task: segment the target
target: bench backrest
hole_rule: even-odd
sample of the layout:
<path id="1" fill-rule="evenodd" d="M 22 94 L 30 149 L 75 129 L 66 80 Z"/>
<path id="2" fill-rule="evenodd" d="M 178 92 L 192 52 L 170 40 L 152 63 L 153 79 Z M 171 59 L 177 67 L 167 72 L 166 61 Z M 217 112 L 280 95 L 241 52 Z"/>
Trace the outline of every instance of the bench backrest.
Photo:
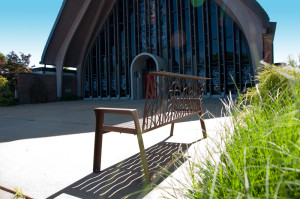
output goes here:
<path id="1" fill-rule="evenodd" d="M 187 75 L 173 73 L 167 72 L 150 72 L 148 78 L 144 111 L 142 130 L 146 132 L 160 127 L 180 120 L 194 115 L 202 113 L 202 98 L 204 93 L 205 87 L 205 82 L 208 78 L 199 77 Z"/>

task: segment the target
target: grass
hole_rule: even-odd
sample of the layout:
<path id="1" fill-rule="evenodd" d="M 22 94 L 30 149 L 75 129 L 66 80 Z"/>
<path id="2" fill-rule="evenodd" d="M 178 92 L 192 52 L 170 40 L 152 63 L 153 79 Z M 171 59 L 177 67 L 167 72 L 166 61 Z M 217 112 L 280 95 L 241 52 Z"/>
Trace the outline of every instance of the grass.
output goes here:
<path id="1" fill-rule="evenodd" d="M 24 194 L 23 193 L 22 189 L 20 189 L 16 187 L 14 189 L 15 193 L 16 192 L 13 198 L 13 199 L 17 199 L 26 198 Z"/>
<path id="2" fill-rule="evenodd" d="M 218 160 L 211 158 L 200 161 L 190 161 L 188 184 L 182 183 L 184 190 L 180 190 L 184 198 L 196 199 L 197 198 L 269 198 L 300 198 L 300 112 L 300 78 L 299 67 L 278 67 L 267 65 L 262 68 L 257 77 L 258 84 L 252 88 L 245 94 L 240 96 L 234 104 L 232 100 L 225 103 L 228 108 L 229 116 L 232 116 L 233 128 L 230 133 L 226 133 L 227 137 L 223 137 L 225 147 L 217 146 L 221 154 Z M 177 198 L 175 196 L 170 194 L 171 198 Z M 214 156 L 211 152 L 210 157 Z"/>

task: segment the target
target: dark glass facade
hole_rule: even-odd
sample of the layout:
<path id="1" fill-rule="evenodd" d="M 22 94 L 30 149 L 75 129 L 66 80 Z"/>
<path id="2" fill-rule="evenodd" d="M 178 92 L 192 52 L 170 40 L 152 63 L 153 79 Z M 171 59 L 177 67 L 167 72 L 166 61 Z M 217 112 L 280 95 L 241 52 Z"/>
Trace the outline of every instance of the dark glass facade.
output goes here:
<path id="1" fill-rule="evenodd" d="M 145 52 L 156 55 L 164 59 L 168 66 L 168 71 L 178 73 L 194 75 L 211 78 L 207 83 L 205 95 L 225 95 L 229 93 L 237 93 L 236 88 L 240 90 L 244 87 L 251 85 L 252 67 L 248 44 L 242 32 L 234 21 L 225 13 L 223 9 L 212 0 L 201 1 L 181 0 L 117 0 L 110 14 L 106 20 L 93 45 L 87 55 L 84 67 L 84 97 L 89 98 L 129 98 L 131 93 L 131 64 L 134 58 L 141 53 Z M 155 70 L 155 63 L 150 60 L 144 63 L 144 68 L 143 73 L 147 73 L 151 70 Z"/>

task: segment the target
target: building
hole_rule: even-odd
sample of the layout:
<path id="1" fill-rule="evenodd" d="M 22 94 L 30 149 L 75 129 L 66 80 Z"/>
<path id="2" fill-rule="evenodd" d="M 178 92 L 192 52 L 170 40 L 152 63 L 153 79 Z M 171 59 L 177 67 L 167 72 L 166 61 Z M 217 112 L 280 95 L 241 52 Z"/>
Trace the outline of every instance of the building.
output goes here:
<path id="1" fill-rule="evenodd" d="M 149 71 L 166 71 L 208 77 L 212 79 L 207 82 L 205 96 L 224 96 L 230 92 L 234 93 L 252 84 L 252 79 L 261 60 L 268 62 L 273 62 L 273 41 L 276 27 L 276 23 L 270 22 L 269 17 L 256 0 L 64 0 L 63 4 L 44 50 L 41 63 L 56 66 L 57 95 L 58 99 L 62 97 L 62 70 L 64 66 L 77 68 L 77 95 L 82 98 L 121 99 L 139 99 L 144 98 L 145 83 L 146 75 Z"/>

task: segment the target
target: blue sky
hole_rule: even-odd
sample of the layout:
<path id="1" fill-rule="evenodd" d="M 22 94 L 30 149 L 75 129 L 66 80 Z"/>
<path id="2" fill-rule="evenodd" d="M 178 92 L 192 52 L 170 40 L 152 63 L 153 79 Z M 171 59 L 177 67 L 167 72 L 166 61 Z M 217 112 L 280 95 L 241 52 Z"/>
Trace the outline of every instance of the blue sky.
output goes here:
<path id="1" fill-rule="evenodd" d="M 32 55 L 30 65 L 38 65 L 45 45 L 57 15 L 62 4 L 63 0 L 0 0 L 0 17 L 1 21 L 0 30 L 0 52 L 6 55 L 13 50 L 17 53 L 21 52 Z M 268 14 L 271 21 L 277 22 L 277 27 L 275 35 L 274 46 L 275 46 L 274 53 L 275 62 L 285 62 L 290 54 L 291 55 L 298 60 L 298 55 L 300 55 L 300 16 L 299 12 L 300 4 L 300 0 L 258 0 L 258 1 Z"/>

